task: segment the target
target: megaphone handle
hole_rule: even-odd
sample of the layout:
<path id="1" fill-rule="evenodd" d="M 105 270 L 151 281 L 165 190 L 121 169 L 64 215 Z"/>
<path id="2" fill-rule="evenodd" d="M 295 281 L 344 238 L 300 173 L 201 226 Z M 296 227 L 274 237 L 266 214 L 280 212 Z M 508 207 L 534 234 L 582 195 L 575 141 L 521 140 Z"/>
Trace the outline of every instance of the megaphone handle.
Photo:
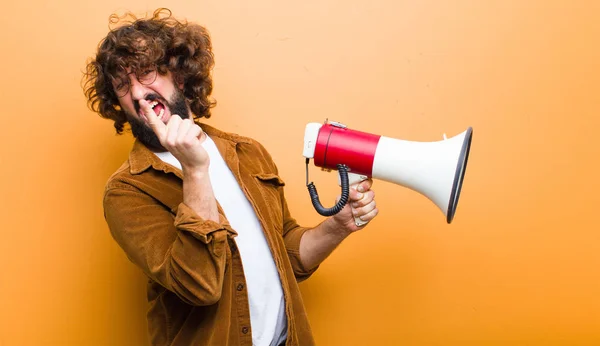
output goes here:
<path id="1" fill-rule="evenodd" d="M 369 178 L 367 176 L 348 172 L 348 178 L 349 184 L 350 186 L 354 186 L 367 179 Z M 367 221 L 364 221 L 357 217 L 355 217 L 355 223 L 359 228 L 367 223 Z M 341 178 L 338 172 L 338 183 L 341 187 Z"/>

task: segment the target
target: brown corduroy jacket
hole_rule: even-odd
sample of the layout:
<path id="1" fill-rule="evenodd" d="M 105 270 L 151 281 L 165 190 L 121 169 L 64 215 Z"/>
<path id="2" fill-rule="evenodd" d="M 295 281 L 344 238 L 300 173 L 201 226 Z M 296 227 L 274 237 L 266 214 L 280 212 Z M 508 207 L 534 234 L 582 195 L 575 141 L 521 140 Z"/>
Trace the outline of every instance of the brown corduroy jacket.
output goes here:
<path id="1" fill-rule="evenodd" d="M 104 199 L 104 212 L 111 234 L 130 260 L 147 275 L 149 309 L 147 315 L 151 345 L 208 345 L 223 346 L 252 345 L 252 333 L 244 272 L 235 240 L 237 232 L 229 225 L 219 205 L 220 223 L 203 219 L 183 203 L 182 171 L 164 162 L 136 140 L 128 160 L 108 179 Z M 299 249 L 300 240 L 307 228 L 300 227 L 289 213 L 283 191 L 284 183 L 278 175 L 276 166 L 263 146 L 251 139 L 219 131 L 207 125 L 200 125 L 213 140 L 252 205 L 261 224 L 279 273 L 285 298 L 288 323 L 287 346 L 307 346 L 315 344 L 297 284 L 311 275 L 316 268 L 304 268 L 300 260 Z"/>

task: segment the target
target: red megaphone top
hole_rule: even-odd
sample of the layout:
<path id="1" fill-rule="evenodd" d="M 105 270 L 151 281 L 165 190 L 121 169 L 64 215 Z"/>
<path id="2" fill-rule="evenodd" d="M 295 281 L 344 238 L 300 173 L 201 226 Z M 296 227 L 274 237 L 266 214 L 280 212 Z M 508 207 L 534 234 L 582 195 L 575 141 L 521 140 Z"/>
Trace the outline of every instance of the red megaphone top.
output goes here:
<path id="1" fill-rule="evenodd" d="M 349 167 L 352 173 L 365 175 L 371 178 L 375 153 L 381 136 L 353 130 L 343 127 L 337 126 L 330 124 L 325 124 L 320 128 L 315 147 L 314 158 L 314 162 L 316 166 L 328 169 L 336 169 L 338 164 L 344 164 Z"/>

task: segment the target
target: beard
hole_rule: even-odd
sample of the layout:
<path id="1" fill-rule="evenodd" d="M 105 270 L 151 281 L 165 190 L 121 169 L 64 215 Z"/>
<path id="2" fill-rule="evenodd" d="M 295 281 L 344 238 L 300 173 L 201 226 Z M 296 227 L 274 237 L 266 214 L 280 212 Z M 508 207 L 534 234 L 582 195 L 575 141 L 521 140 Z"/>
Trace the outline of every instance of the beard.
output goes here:
<path id="1" fill-rule="evenodd" d="M 126 116 L 130 125 L 133 136 L 145 145 L 145 146 L 154 151 L 168 151 L 161 145 L 160 141 L 152 129 L 141 119 L 126 112 Z M 169 109 L 171 116 L 175 115 L 179 115 L 182 119 L 186 119 L 190 118 L 190 113 L 184 95 L 180 90 L 176 89 L 175 92 L 169 101 L 166 100 L 156 94 L 148 94 L 145 99 L 151 102 L 155 100 L 161 102 L 165 107 Z M 134 107 L 139 114 L 140 109 L 139 102 L 134 100 Z"/>

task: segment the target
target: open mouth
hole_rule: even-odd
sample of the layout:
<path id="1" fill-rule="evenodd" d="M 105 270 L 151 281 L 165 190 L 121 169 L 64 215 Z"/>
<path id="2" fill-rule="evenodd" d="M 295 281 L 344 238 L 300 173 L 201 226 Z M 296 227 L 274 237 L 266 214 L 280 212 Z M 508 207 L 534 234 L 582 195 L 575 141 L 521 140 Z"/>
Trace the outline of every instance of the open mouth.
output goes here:
<path id="1" fill-rule="evenodd" d="M 165 119 L 163 119 L 165 112 L 165 106 L 161 103 L 160 102 L 155 100 L 150 102 L 150 105 L 155 113 L 161 121 Z"/>

